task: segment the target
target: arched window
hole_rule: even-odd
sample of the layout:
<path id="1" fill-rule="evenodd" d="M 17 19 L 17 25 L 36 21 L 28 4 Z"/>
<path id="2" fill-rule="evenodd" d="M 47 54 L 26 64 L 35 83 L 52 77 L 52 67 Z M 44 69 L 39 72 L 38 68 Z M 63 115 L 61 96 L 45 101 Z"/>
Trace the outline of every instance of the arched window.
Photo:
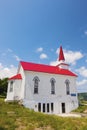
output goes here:
<path id="1" fill-rule="evenodd" d="M 11 81 L 10 84 L 10 90 L 8 91 L 13 92 L 13 83 L 15 82 Z"/>
<path id="2" fill-rule="evenodd" d="M 66 87 L 66 94 L 69 95 L 70 95 L 70 86 L 69 85 L 70 83 L 68 79 L 65 81 Z"/>
<path id="3" fill-rule="evenodd" d="M 34 80 L 34 94 L 38 94 L 38 90 L 39 82 L 40 81 L 38 77 L 36 75 L 33 80 Z"/>
<path id="4" fill-rule="evenodd" d="M 55 82 L 56 82 L 54 78 L 51 78 L 50 83 L 51 81 L 51 94 L 55 94 Z"/>

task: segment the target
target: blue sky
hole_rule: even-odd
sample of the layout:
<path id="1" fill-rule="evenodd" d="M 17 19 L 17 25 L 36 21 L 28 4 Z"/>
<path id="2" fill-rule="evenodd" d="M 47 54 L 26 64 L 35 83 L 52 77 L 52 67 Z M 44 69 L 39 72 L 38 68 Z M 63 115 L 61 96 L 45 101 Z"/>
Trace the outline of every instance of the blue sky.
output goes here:
<path id="1" fill-rule="evenodd" d="M 15 74 L 20 60 L 38 63 L 55 65 L 57 62 L 58 52 L 58 48 L 62 45 L 64 51 L 66 62 L 70 64 L 70 66 L 71 70 L 78 74 L 77 84 L 78 88 L 78 91 L 86 91 L 87 93 L 87 0 L 0 0 L 0 78 L 7 77 L 11 76 Z"/>

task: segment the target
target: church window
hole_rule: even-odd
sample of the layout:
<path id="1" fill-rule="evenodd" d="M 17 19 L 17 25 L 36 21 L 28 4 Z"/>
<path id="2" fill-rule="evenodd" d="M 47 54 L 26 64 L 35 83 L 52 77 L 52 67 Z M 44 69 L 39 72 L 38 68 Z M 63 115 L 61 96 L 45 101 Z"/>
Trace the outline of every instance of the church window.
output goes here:
<path id="1" fill-rule="evenodd" d="M 53 112 L 54 108 L 54 104 L 52 102 L 51 104 L 51 112 Z"/>
<path id="2" fill-rule="evenodd" d="M 45 112 L 45 103 L 43 103 L 43 112 Z"/>
<path id="3" fill-rule="evenodd" d="M 52 77 L 50 81 L 51 83 L 51 94 L 55 94 L 55 79 L 53 78 Z"/>
<path id="4" fill-rule="evenodd" d="M 70 83 L 68 79 L 65 81 L 66 87 L 66 94 L 69 95 L 70 95 L 70 86 L 69 85 Z"/>
<path id="5" fill-rule="evenodd" d="M 47 103 L 47 112 L 49 112 L 49 103 Z"/>
<path id="6" fill-rule="evenodd" d="M 41 112 L 41 103 L 38 103 L 38 111 Z"/>
<path id="7" fill-rule="evenodd" d="M 33 81 L 34 79 L 34 94 L 38 94 L 38 90 L 39 82 L 40 81 L 38 77 L 36 77 L 38 76 L 34 77 Z"/>
<path id="8" fill-rule="evenodd" d="M 13 81 L 11 81 L 10 84 L 10 90 L 8 91 L 13 92 Z"/>

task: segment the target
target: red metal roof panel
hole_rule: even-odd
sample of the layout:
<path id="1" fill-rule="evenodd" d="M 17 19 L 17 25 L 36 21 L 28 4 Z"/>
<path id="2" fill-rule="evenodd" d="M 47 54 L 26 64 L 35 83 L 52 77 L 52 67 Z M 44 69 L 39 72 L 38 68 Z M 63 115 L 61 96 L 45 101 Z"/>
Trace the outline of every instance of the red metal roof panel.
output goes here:
<path id="1" fill-rule="evenodd" d="M 55 74 L 66 75 L 73 76 L 77 77 L 77 75 L 70 71 L 71 70 L 59 68 L 58 66 L 53 66 L 47 65 L 39 64 L 28 62 L 21 61 L 20 63 L 22 66 L 24 70 L 31 71 L 41 72 Z"/>
<path id="2" fill-rule="evenodd" d="M 11 80 L 15 79 L 16 81 L 16 79 L 21 80 L 22 78 L 21 74 L 18 74 L 14 76 L 8 79 Z"/>

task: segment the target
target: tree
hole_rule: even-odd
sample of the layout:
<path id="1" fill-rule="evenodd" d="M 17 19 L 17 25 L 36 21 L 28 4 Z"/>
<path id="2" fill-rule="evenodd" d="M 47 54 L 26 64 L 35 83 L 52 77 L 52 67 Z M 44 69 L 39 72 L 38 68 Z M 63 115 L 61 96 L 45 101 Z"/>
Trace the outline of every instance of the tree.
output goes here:
<path id="1" fill-rule="evenodd" d="M 6 96 L 7 89 L 8 83 L 8 78 L 3 78 L 5 79 L 0 79 L 0 95 L 5 96 Z"/>

